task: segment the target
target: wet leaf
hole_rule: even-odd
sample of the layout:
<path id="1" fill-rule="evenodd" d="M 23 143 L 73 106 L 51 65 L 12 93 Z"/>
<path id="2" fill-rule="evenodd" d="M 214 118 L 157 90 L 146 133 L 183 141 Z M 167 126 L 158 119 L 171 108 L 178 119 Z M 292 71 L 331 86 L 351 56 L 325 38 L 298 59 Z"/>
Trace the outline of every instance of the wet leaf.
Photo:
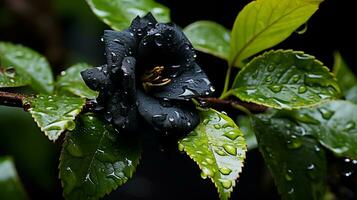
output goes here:
<path id="1" fill-rule="evenodd" d="M 73 94 L 77 96 L 90 99 L 94 99 L 96 98 L 98 94 L 94 91 L 89 88 L 88 87 L 84 82 L 80 74 L 80 72 L 91 67 L 90 65 L 84 63 L 80 63 L 73 66 L 62 72 L 58 78 L 56 85 L 56 91 L 60 94 Z"/>
<path id="2" fill-rule="evenodd" d="M 130 26 L 131 21 L 137 16 L 143 17 L 145 15 L 150 11 L 159 22 L 170 22 L 169 9 L 153 0 L 137 0 L 133 1 L 123 0 L 86 0 L 92 10 L 101 20 L 112 28 L 116 30 L 122 30 Z"/>
<path id="3" fill-rule="evenodd" d="M 55 141 L 59 137 L 61 133 L 67 130 L 73 130 L 75 127 L 74 118 L 80 113 L 82 109 L 85 104 L 85 99 L 75 97 L 59 96 L 55 95 L 51 96 L 47 95 L 39 95 L 33 98 L 31 97 L 24 100 L 24 106 L 30 106 L 29 111 L 39 127 L 45 134 L 51 140 Z"/>
<path id="4" fill-rule="evenodd" d="M 0 42 L 0 61 L 2 67 L 11 68 L 15 69 L 15 76 L 27 77 L 30 81 L 31 87 L 40 93 L 45 93 L 49 94 L 53 92 L 53 77 L 51 69 L 48 62 L 45 57 L 30 49 L 21 45 L 16 45 L 9 43 L 4 42 Z"/>
<path id="5" fill-rule="evenodd" d="M 284 200 L 300 200 L 304 199 L 319 200 L 324 196 L 326 188 L 326 162 L 325 153 L 320 145 L 314 138 L 303 136 L 303 132 L 297 127 L 296 127 L 294 122 L 284 119 L 273 118 L 262 115 L 253 119 L 253 126 L 258 140 L 259 148 L 273 176 L 279 192 Z"/>
<path id="6" fill-rule="evenodd" d="M 243 67 L 242 62 L 245 59 L 253 55 L 276 45 L 284 40 L 308 20 L 316 11 L 322 0 L 255 0 L 244 7 L 235 20 L 232 32 L 230 45 L 231 49 L 229 60 L 231 66 L 235 65 L 236 66 Z"/>
<path id="7" fill-rule="evenodd" d="M 349 157 L 353 159 L 357 159 L 357 105 L 351 103 L 347 101 L 337 100 L 339 101 L 333 101 L 322 104 L 314 108 L 294 110 L 287 113 L 278 113 L 281 115 L 292 118 L 302 126 L 306 133 L 315 136 L 320 142 L 324 146 L 339 156 Z"/>
<path id="8" fill-rule="evenodd" d="M 334 64 L 333 71 L 336 76 L 339 85 L 340 85 L 341 89 L 343 92 L 346 99 L 354 103 L 357 103 L 357 77 L 352 71 L 345 61 L 343 59 L 339 52 L 335 52 L 334 56 L 335 60 Z"/>
<path id="9" fill-rule="evenodd" d="M 254 132 L 251 126 L 251 121 L 249 116 L 239 116 L 236 121 L 240 129 L 243 133 L 247 144 L 247 149 L 250 150 L 257 148 L 257 140 Z"/>
<path id="10" fill-rule="evenodd" d="M 31 83 L 31 79 L 27 76 L 23 74 L 18 74 L 16 73 L 16 69 L 12 67 L 1 67 L 1 64 L 0 67 L 0 88 L 15 87 L 25 86 L 30 84 Z M 1 63 L 1 57 L 0 59 L 0 65 Z"/>
<path id="11" fill-rule="evenodd" d="M 140 146 L 137 138 L 131 138 L 127 135 L 118 132 L 110 125 L 100 120 L 90 113 L 80 115 L 77 121 L 77 128 L 67 134 L 63 146 L 60 159 L 60 176 L 64 190 L 64 197 L 67 199 L 98 199 L 102 197 L 126 182 L 131 178 L 138 164 L 141 153 Z"/>
<path id="12" fill-rule="evenodd" d="M 0 199 L 23 200 L 28 198 L 19 178 L 12 158 L 8 157 L 0 157 Z"/>
<path id="13" fill-rule="evenodd" d="M 212 110 L 205 110 L 200 112 L 201 122 L 188 136 L 179 142 L 179 149 L 186 152 L 199 166 L 202 172 L 201 173 L 202 178 L 210 178 L 217 188 L 221 199 L 228 199 L 235 185 L 243 166 L 245 155 L 247 150 L 245 140 L 243 134 L 235 124 L 228 116 L 211 109 Z"/>
<path id="14" fill-rule="evenodd" d="M 244 101 L 251 102 L 280 109 L 289 109 L 305 107 L 315 105 L 327 100 L 333 99 L 339 97 L 340 90 L 335 78 L 333 76 L 323 64 L 312 56 L 300 52 L 289 50 L 277 50 L 268 52 L 250 61 L 245 68 L 239 72 L 233 84 L 233 89 L 229 92 Z"/>
<path id="15" fill-rule="evenodd" d="M 185 27 L 184 32 L 187 37 L 191 42 L 195 49 L 218 57 L 223 59 L 228 60 L 229 54 L 229 50 L 230 32 L 226 28 L 219 24 L 215 22 L 211 21 L 197 21 Z"/>

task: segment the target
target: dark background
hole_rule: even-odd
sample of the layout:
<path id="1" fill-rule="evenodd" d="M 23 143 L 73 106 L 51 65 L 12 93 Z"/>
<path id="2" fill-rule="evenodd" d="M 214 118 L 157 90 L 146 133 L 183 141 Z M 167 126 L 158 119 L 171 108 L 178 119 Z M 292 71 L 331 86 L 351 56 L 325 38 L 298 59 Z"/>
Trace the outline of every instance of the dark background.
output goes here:
<path id="1" fill-rule="evenodd" d="M 38 51 L 46 56 L 50 62 L 56 74 L 71 65 L 81 61 L 96 65 L 104 64 L 103 48 L 100 37 L 104 29 L 109 28 L 97 19 L 83 0 L 0 0 L 0 40 L 23 44 Z M 156 138 L 151 137 L 149 132 L 145 141 L 145 147 L 142 160 L 133 179 L 104 199 L 217 199 L 217 194 L 213 184 L 208 180 L 201 179 L 199 169 L 187 156 L 180 153 L 176 150 L 176 146 L 168 147 L 163 147 L 161 142 Z M 21 178 L 32 199 L 61 199 L 61 190 L 57 167 L 60 148 L 59 142 L 53 144 L 40 132 L 28 114 L 18 109 L 0 107 L 0 155 L 13 155 Z M 308 30 L 304 35 L 294 34 L 288 39 L 274 48 L 301 50 L 314 55 L 329 67 L 333 66 L 333 52 L 338 50 L 353 70 L 357 73 L 355 55 L 357 14 L 354 0 L 326 0 L 321 5 L 320 9 L 311 19 L 308 23 Z M 246 0 L 178 0 L 159 0 L 171 9 L 172 21 L 183 27 L 197 20 L 213 20 L 230 29 L 238 12 L 250 1 Z M 254 150 L 248 153 L 246 163 L 238 183 L 232 195 L 232 199 L 279 199 L 271 178 L 258 151 Z M 223 86 L 226 63 L 219 59 L 203 53 L 198 53 L 198 61 L 216 86 L 218 92 Z M 332 189 L 340 194 L 340 199 L 355 199 L 353 188 L 357 188 L 354 174 L 354 181 L 345 178 L 329 181 L 340 186 Z"/>

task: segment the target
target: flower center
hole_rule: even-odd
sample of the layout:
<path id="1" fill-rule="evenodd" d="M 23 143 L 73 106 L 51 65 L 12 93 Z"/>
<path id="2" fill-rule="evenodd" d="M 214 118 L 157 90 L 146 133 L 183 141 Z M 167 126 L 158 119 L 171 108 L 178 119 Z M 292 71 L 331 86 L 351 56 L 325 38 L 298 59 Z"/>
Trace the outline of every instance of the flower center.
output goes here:
<path id="1" fill-rule="evenodd" d="M 169 84 L 171 81 L 172 80 L 168 78 L 164 78 L 162 75 L 165 68 L 164 66 L 157 66 L 152 69 L 148 71 L 147 71 L 141 76 L 141 80 L 143 85 L 144 90 L 148 92 L 149 91 L 153 88 L 163 86 Z"/>

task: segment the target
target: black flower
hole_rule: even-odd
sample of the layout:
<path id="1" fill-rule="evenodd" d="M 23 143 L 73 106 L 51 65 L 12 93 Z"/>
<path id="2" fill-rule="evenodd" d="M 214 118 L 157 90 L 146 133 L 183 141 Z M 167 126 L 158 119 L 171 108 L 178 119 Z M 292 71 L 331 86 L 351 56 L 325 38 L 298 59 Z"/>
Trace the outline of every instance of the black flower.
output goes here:
<path id="1" fill-rule="evenodd" d="M 122 129 L 132 131 L 137 129 L 142 117 L 158 131 L 169 133 L 188 133 L 198 124 L 199 118 L 192 104 L 189 100 L 194 97 L 210 95 L 214 90 L 206 75 L 195 62 L 195 53 L 192 46 L 179 27 L 171 23 L 158 23 L 150 13 L 142 18 L 136 17 L 129 28 L 121 32 L 106 30 L 103 37 L 107 60 L 107 64 L 102 66 L 85 70 L 81 74 L 85 82 L 90 88 L 100 92 L 96 102 L 104 108 L 105 119 Z"/>

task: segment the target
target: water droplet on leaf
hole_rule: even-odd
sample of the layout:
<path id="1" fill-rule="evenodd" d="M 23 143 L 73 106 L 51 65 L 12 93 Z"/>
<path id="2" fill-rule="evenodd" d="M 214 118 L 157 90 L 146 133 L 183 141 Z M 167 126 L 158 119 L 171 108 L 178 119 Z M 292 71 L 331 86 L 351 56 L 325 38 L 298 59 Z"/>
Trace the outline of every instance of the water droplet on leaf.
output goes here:
<path id="1" fill-rule="evenodd" d="M 231 155 L 235 156 L 236 154 L 237 156 L 237 149 L 233 146 L 229 144 L 224 144 L 223 147 L 225 151 Z"/>
<path id="2" fill-rule="evenodd" d="M 219 167 L 219 171 L 224 175 L 228 175 L 233 171 L 230 169 L 225 167 L 221 167 L 220 169 Z"/>

